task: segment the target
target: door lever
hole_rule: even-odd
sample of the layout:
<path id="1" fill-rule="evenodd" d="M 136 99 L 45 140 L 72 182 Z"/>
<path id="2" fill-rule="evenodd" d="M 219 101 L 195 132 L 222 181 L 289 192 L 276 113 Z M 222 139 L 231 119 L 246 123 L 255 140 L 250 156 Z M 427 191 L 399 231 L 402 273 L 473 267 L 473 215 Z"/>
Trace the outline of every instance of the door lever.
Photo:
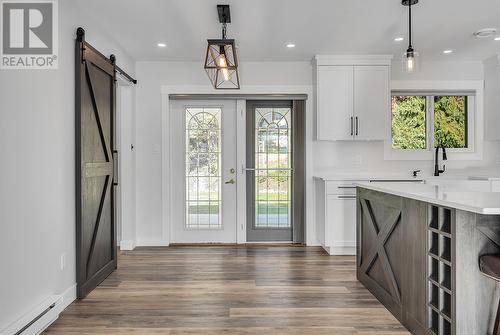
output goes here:
<path id="1" fill-rule="evenodd" d="M 231 179 L 227 181 L 226 180 L 225 184 L 235 184 L 235 180 L 233 179 Z"/>
<path id="2" fill-rule="evenodd" d="M 113 186 L 117 186 L 119 185 L 118 176 L 118 162 L 119 164 L 118 158 L 118 154 L 119 154 L 118 150 L 114 150 L 112 151 L 113 163 Z"/>

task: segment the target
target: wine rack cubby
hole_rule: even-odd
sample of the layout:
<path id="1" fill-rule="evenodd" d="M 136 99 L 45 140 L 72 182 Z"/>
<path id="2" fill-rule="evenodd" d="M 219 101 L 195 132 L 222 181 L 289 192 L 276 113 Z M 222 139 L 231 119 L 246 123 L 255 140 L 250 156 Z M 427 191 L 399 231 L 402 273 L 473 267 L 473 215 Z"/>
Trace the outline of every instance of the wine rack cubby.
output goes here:
<path id="1" fill-rule="evenodd" d="M 454 335 L 455 333 L 453 328 L 454 324 L 454 267 L 453 239 L 452 230 L 454 223 L 454 214 L 453 210 L 437 206 L 430 205 L 428 212 L 428 231 L 427 284 L 427 309 L 428 320 L 427 322 L 429 333 L 436 335 Z"/>

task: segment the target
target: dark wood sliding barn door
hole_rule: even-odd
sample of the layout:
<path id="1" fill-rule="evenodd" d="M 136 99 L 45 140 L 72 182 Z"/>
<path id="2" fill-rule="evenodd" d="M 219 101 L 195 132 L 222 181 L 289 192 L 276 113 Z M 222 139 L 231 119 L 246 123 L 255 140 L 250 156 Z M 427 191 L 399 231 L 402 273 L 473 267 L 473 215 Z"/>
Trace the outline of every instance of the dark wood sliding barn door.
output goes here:
<path id="1" fill-rule="evenodd" d="M 77 267 L 77 292 L 78 298 L 83 298 L 117 268 L 116 234 L 114 208 L 114 185 L 115 111 L 115 68 L 114 59 L 108 59 L 84 41 L 84 29 L 78 28 L 76 44 L 76 202 L 76 245 Z"/>

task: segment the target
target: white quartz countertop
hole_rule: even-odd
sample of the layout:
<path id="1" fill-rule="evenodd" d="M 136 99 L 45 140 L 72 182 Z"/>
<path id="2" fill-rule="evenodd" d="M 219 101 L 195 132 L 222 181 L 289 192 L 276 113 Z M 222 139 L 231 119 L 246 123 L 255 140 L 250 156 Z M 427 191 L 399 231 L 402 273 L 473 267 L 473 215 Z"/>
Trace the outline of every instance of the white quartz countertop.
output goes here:
<path id="1" fill-rule="evenodd" d="M 380 183 L 358 182 L 356 186 L 372 190 L 421 201 L 438 205 L 486 215 L 500 215 L 500 192 L 474 192 L 451 190 L 445 186 L 414 183 Z"/>
<path id="2" fill-rule="evenodd" d="M 367 180 L 365 181 L 374 180 L 413 180 L 415 179 L 420 180 L 424 179 L 420 177 L 415 178 L 411 176 L 407 175 L 383 174 L 363 174 L 355 173 L 351 174 L 347 173 L 343 173 L 341 174 L 334 174 L 330 175 L 326 174 L 320 175 L 315 175 L 315 178 L 320 179 L 326 181 L 362 181 Z"/>

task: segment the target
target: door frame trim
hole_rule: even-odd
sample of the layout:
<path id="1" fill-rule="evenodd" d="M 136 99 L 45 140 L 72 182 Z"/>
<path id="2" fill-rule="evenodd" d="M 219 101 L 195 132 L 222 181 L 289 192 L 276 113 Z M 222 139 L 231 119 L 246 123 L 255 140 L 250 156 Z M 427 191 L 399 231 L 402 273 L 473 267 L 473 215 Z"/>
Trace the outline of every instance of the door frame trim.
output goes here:
<path id="1" fill-rule="evenodd" d="M 170 101 L 180 96 L 195 99 L 197 95 L 203 95 L 204 100 L 209 96 L 220 99 L 230 99 L 237 100 L 237 153 L 237 166 L 245 163 L 246 157 L 245 151 L 246 147 L 245 141 L 246 137 L 245 125 L 240 123 L 240 119 L 245 116 L 246 108 L 246 100 L 240 99 L 245 95 L 269 97 L 275 94 L 276 100 L 283 100 L 283 95 L 307 95 L 306 104 L 306 188 L 305 193 L 306 203 L 306 225 L 305 237 L 306 245 L 313 246 L 320 245 L 317 241 L 315 225 L 307 223 L 314 223 L 314 186 L 312 172 L 313 115 L 314 108 L 313 95 L 313 85 L 299 85 L 267 86 L 263 85 L 253 86 L 245 86 L 237 92 L 221 96 L 215 93 L 213 88 L 208 86 L 190 85 L 182 85 L 178 86 L 162 85 L 161 90 L 161 109 L 162 155 L 161 159 L 162 191 L 162 220 L 161 224 L 162 230 L 161 238 L 155 241 L 148 241 L 148 245 L 169 246 L 171 237 L 171 224 L 173 220 L 171 216 L 172 200 L 170 189 L 171 181 L 174 177 L 171 168 L 171 146 L 175 142 L 171 139 L 170 120 L 171 115 L 170 108 Z M 237 224 L 237 244 L 246 244 L 246 203 L 241 195 L 246 193 L 245 181 L 244 175 L 237 171 Z M 239 210 L 243 204 L 245 211 Z"/>

